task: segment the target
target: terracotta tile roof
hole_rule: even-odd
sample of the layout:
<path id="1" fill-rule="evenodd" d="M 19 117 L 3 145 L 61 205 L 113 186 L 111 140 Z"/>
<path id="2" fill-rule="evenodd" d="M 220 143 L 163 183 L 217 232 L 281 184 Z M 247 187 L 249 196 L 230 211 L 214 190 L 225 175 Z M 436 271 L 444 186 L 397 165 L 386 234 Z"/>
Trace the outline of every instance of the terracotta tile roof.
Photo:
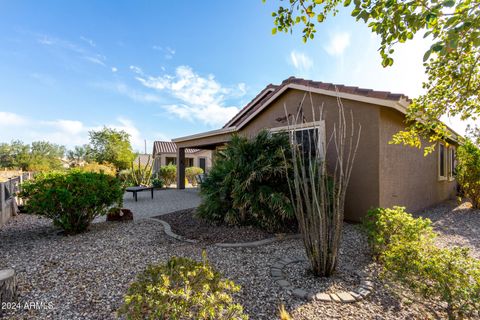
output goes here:
<path id="1" fill-rule="evenodd" d="M 405 94 L 393 93 L 386 91 L 379 91 L 351 86 L 347 86 L 339 84 L 328 83 L 303 79 L 302 78 L 290 77 L 282 82 L 280 85 L 276 85 L 270 84 L 264 89 L 233 118 L 223 127 L 225 128 L 234 126 L 240 123 L 263 105 L 263 103 L 286 85 L 291 84 L 296 84 L 326 90 L 335 91 L 362 96 L 381 99 L 396 101 L 404 99 L 410 102 L 410 100 Z M 262 95 L 265 91 L 270 89 L 274 89 L 257 101 L 256 101 L 258 97 Z"/>
<path id="2" fill-rule="evenodd" d="M 258 105 L 262 105 L 264 101 L 266 101 L 276 90 L 279 86 L 271 84 L 269 84 L 259 93 L 241 110 L 230 120 L 225 124 L 223 128 L 230 127 L 234 125 L 240 121 L 237 120 L 244 119 L 245 115 L 240 116 L 243 112 L 247 112 L 249 116 L 249 114 L 254 111 L 254 107 Z M 263 97 L 263 98 L 256 102 L 256 100 L 266 92 L 267 91 L 271 91 Z"/>
<path id="3" fill-rule="evenodd" d="M 177 151 L 177 147 L 175 143 L 174 142 L 166 141 L 155 141 L 154 144 L 154 155 L 158 154 L 167 153 L 176 153 Z M 186 148 L 184 153 L 191 154 L 195 153 L 201 150 L 198 149 Z"/>

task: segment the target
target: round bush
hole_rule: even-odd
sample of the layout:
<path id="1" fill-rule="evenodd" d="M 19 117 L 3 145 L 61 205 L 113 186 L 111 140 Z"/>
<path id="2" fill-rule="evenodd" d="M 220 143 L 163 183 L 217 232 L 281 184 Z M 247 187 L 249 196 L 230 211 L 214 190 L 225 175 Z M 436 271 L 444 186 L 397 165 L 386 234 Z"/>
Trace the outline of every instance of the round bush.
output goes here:
<path id="1" fill-rule="evenodd" d="M 37 214 L 45 216 L 52 219 L 54 224 L 64 230 L 66 234 L 73 234 L 85 231 L 95 217 L 106 214 L 109 207 L 114 204 L 121 203 L 123 195 L 123 189 L 119 180 L 114 177 L 101 173 L 85 172 L 73 170 L 66 173 L 50 173 L 37 176 L 35 180 L 26 182 L 22 185 L 22 189 L 21 197 L 27 199 L 26 206 L 28 211 Z"/>
<path id="2" fill-rule="evenodd" d="M 199 175 L 204 173 L 203 169 L 198 167 L 189 167 L 185 169 L 185 175 L 188 182 L 194 186 L 197 185 L 197 180 L 196 182 L 195 176 Z"/>
<path id="3" fill-rule="evenodd" d="M 170 186 L 172 184 L 176 182 L 176 165 L 171 164 L 166 166 L 161 166 L 158 173 L 159 177 L 162 179 L 166 186 Z"/>
<path id="4" fill-rule="evenodd" d="M 242 306 L 234 303 L 231 294 L 239 291 L 240 287 L 229 280 L 222 279 L 220 274 L 210 266 L 204 254 L 203 261 L 199 262 L 191 259 L 179 257 L 173 257 L 165 264 L 147 267 L 146 271 L 139 275 L 137 281 L 131 285 L 124 299 L 124 304 L 119 311 L 119 315 L 125 315 L 127 319 L 173 319 L 226 320 L 249 319 L 243 312 Z"/>

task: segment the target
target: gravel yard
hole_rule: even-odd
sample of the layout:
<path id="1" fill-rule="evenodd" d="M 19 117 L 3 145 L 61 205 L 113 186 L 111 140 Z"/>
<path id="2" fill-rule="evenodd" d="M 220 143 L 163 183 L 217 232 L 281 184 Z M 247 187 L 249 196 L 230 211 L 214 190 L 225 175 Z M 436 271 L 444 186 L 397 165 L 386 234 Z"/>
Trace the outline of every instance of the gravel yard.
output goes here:
<path id="1" fill-rule="evenodd" d="M 449 201 L 437 206 L 430 208 L 418 214 L 424 217 L 431 219 L 435 230 L 440 234 L 436 241 L 437 245 L 446 247 L 459 246 L 469 247 L 471 251 L 472 256 L 480 260 L 480 210 L 472 210 L 470 202 L 463 202 L 460 205 L 454 201 Z"/>
<path id="2" fill-rule="evenodd" d="M 163 233 L 161 224 L 148 219 L 137 219 L 133 222 L 95 222 L 90 231 L 81 235 L 66 237 L 57 234 L 58 230 L 52 227 L 49 220 L 27 215 L 18 215 L 0 230 L 0 267 L 12 267 L 18 272 L 21 309 L 8 311 L 6 319 L 115 319 L 115 313 L 130 282 L 150 263 L 163 262 L 173 255 L 185 256 L 200 259 L 203 244 L 191 244 L 172 240 Z M 254 248 L 223 248 L 207 245 L 207 254 L 212 264 L 226 276 L 242 286 L 242 290 L 236 298 L 245 308 L 251 319 L 276 319 L 278 304 L 284 303 L 295 319 L 424 319 L 426 314 L 435 319 L 434 312 L 441 318 L 444 314 L 419 303 L 407 303 L 388 292 L 379 280 L 375 280 L 375 291 L 365 300 L 351 304 L 327 303 L 317 301 L 309 302 L 296 298 L 273 282 L 269 272 L 269 267 L 282 257 L 302 257 L 305 253 L 300 239 L 290 239 Z M 306 286 L 318 286 L 329 290 L 351 286 L 358 280 L 350 274 L 351 269 L 375 270 L 375 265 L 371 263 L 364 236 L 355 225 L 345 224 L 341 256 L 338 275 L 331 280 L 314 283 L 304 269 L 293 265 L 288 276 L 290 281 L 295 281 Z M 436 228 L 440 230 L 443 225 L 450 225 L 449 219 L 456 218 L 458 213 L 468 215 L 462 208 L 449 213 L 447 209 L 438 209 L 434 215 Z M 451 237 L 463 243 L 468 243 L 478 251 L 478 236 L 469 240 L 463 238 L 463 230 L 456 230 L 460 236 L 453 236 L 446 232 L 441 235 L 441 239 Z M 52 308 L 45 310 L 24 309 L 24 302 L 52 302 Z M 480 217 L 477 213 L 464 228 L 477 228 Z"/>

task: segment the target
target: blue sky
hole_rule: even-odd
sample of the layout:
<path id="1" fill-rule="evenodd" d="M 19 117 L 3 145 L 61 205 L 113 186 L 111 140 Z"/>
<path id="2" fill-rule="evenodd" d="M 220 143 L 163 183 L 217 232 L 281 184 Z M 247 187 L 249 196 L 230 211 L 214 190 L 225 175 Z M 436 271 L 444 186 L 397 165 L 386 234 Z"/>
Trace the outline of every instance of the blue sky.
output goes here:
<path id="1" fill-rule="evenodd" d="M 71 147 L 88 142 L 88 131 L 105 125 L 125 130 L 131 134 L 134 148 L 142 151 L 144 138 L 148 141 L 149 149 L 152 141 L 173 138 L 218 128 L 269 83 L 278 83 L 292 75 L 327 82 L 332 82 L 403 93 L 413 97 L 421 93 L 421 84 L 424 79 L 422 57 L 429 44 L 419 37 L 405 45 L 397 47 L 394 67 L 382 68 L 377 50 L 379 41 L 363 23 L 356 22 L 344 11 L 319 27 L 315 41 L 303 44 L 298 33 L 271 35 L 272 23 L 271 13 L 277 2 L 271 0 L 264 4 L 259 0 L 223 1 L 8 1 L 0 1 L 0 143 L 18 139 L 26 141 L 47 140 Z M 454 121 L 451 125 L 462 132 L 464 126 Z"/>

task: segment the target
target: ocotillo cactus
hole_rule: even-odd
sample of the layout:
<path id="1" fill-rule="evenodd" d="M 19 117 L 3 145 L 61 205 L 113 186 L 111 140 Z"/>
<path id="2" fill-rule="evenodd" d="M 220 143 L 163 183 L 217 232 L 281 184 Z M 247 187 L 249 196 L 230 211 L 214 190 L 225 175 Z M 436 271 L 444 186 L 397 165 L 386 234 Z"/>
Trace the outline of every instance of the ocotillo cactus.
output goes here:
<path id="1" fill-rule="evenodd" d="M 151 177 L 152 167 L 150 164 L 151 160 L 151 156 L 148 156 L 148 160 L 146 164 L 142 167 L 139 156 L 138 159 L 138 165 L 136 169 L 134 166 L 134 162 L 132 162 L 131 178 L 135 185 L 150 185 L 151 181 Z"/>

